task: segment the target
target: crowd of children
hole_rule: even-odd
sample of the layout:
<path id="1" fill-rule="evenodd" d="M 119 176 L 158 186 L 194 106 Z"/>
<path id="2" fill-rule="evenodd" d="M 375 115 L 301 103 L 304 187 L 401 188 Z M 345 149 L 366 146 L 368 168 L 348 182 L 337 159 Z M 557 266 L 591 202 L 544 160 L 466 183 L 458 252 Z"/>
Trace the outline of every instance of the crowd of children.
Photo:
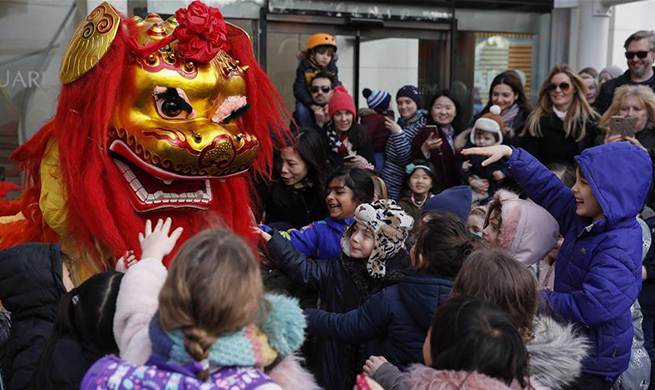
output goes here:
<path id="1" fill-rule="evenodd" d="M 402 86 L 395 99 L 400 118 L 393 120 L 391 93 L 364 89 L 369 109 L 357 112 L 352 98 L 338 80 L 336 39 L 326 33 L 311 35 L 301 57 L 294 86 L 296 134 L 279 145 L 271 180 L 253 180 L 252 233 L 258 241 L 256 247 L 221 225 L 202 232 L 182 243 L 168 270 L 161 261 L 174 250 L 182 232 L 171 219 L 147 222 L 139 238 L 141 258 L 128 251 L 115 266 L 82 282 L 58 244 L 29 243 L 0 252 L 0 345 L 2 382 L 9 389 L 196 389 L 213 390 L 378 389 L 409 390 L 464 389 L 565 390 L 646 389 L 650 387 L 652 338 L 652 313 L 647 311 L 643 327 L 639 300 L 642 283 L 654 269 L 650 244 L 654 213 L 644 205 L 652 185 L 652 157 L 639 142 L 611 142 L 582 150 L 573 165 L 558 162 L 545 165 L 521 147 L 522 124 L 533 122 L 518 76 L 509 70 L 495 77 L 490 93 L 492 99 L 468 130 L 461 129 L 461 107 L 450 91 L 438 91 L 424 110 L 422 92 L 415 86 Z M 317 78 L 327 79 L 329 86 L 313 84 Z M 543 93 L 569 89 L 560 84 Z"/>

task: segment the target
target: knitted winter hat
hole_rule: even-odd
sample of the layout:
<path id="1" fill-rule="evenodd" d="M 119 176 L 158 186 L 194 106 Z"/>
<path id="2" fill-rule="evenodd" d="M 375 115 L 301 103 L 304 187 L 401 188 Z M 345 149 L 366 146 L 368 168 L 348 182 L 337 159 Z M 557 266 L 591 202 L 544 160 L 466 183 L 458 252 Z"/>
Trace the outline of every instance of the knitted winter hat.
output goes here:
<path id="1" fill-rule="evenodd" d="M 356 209 L 353 223 L 342 237 L 341 242 L 343 252 L 350 257 L 350 238 L 356 222 L 360 222 L 370 229 L 375 234 L 375 244 L 366 266 L 368 274 L 375 278 L 383 278 L 386 273 L 386 261 L 400 251 L 414 224 L 414 219 L 392 200 L 380 199 L 371 203 L 359 205 Z"/>
<path id="2" fill-rule="evenodd" d="M 384 91 L 373 91 L 365 87 L 362 92 L 363 96 L 367 99 L 367 103 L 368 107 L 374 110 L 388 110 L 391 98 L 391 96 L 388 92 Z"/>
<path id="3" fill-rule="evenodd" d="M 352 98 L 349 94 L 347 90 L 342 86 L 338 86 L 334 89 L 333 94 L 328 104 L 328 113 L 331 118 L 334 114 L 334 113 L 338 111 L 343 110 L 351 112 L 356 117 L 356 110 L 354 102 Z"/>
<path id="4" fill-rule="evenodd" d="M 490 107 L 489 112 L 483 115 L 476 121 L 473 129 L 470 134 L 470 141 L 475 144 L 475 138 L 476 130 L 480 130 L 490 132 L 496 134 L 498 138 L 497 144 L 502 144 L 503 138 L 503 134 L 505 130 L 505 126 L 501 116 L 500 117 L 501 109 L 498 105 L 494 105 Z"/>
<path id="5" fill-rule="evenodd" d="M 416 87 L 411 85 L 406 85 L 399 89 L 396 96 L 396 101 L 400 97 L 406 97 L 412 99 L 416 104 L 419 109 L 423 106 L 422 98 L 422 94 L 420 90 Z"/>

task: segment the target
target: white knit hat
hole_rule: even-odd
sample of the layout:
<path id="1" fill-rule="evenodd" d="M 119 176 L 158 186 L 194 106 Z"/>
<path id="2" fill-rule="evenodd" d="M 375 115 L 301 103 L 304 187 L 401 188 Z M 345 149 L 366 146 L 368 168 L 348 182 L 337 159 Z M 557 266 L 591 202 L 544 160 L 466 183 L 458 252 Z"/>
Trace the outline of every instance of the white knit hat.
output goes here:
<path id="1" fill-rule="evenodd" d="M 475 143 L 475 136 L 476 130 L 480 130 L 490 132 L 498 135 L 498 140 L 496 144 L 502 144 L 503 140 L 503 131 L 505 127 L 503 121 L 501 116 L 500 118 L 501 108 L 497 105 L 492 105 L 489 110 L 489 112 L 483 115 L 478 119 L 476 121 L 472 130 L 470 134 L 470 139 L 471 143 Z"/>

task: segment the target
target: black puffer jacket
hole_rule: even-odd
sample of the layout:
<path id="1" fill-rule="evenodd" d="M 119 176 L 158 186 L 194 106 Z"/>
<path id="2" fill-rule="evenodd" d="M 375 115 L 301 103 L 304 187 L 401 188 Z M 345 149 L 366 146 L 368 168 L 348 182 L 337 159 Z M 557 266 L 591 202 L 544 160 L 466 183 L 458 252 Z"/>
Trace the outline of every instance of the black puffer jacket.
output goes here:
<path id="1" fill-rule="evenodd" d="M 6 354 L 2 362 L 2 369 L 8 390 L 29 389 L 33 371 L 41 353 L 50 335 L 55 318 L 58 301 L 65 291 L 62 279 L 62 263 L 59 244 L 26 243 L 0 252 L 0 300 L 5 308 L 11 313 L 12 324 L 11 335 L 6 348 Z"/>
<path id="2" fill-rule="evenodd" d="M 34 376 L 39 377 L 38 372 L 41 371 L 41 381 L 35 383 L 33 389 L 44 390 L 75 390 L 79 389 L 83 378 L 87 370 L 98 360 L 104 355 L 91 351 L 83 345 L 82 341 L 74 335 L 67 334 L 60 337 L 55 344 L 52 354 L 49 359 L 42 359 L 39 366 L 35 368 Z"/>

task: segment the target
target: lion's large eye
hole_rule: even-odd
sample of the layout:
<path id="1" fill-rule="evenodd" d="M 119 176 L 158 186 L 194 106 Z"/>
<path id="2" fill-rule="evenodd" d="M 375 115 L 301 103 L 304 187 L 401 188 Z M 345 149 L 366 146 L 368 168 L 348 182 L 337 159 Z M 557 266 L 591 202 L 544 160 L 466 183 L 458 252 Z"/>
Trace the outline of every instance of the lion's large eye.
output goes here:
<path id="1" fill-rule="evenodd" d="M 196 114 L 185 93 L 182 89 L 178 88 L 156 87 L 153 94 L 158 114 L 164 119 L 170 120 L 179 119 L 191 119 L 195 118 Z"/>
<path id="2" fill-rule="evenodd" d="M 179 105 L 175 100 L 166 100 L 162 103 L 161 108 L 161 110 L 164 115 L 170 117 L 176 117 L 182 113 L 182 109 Z"/>

